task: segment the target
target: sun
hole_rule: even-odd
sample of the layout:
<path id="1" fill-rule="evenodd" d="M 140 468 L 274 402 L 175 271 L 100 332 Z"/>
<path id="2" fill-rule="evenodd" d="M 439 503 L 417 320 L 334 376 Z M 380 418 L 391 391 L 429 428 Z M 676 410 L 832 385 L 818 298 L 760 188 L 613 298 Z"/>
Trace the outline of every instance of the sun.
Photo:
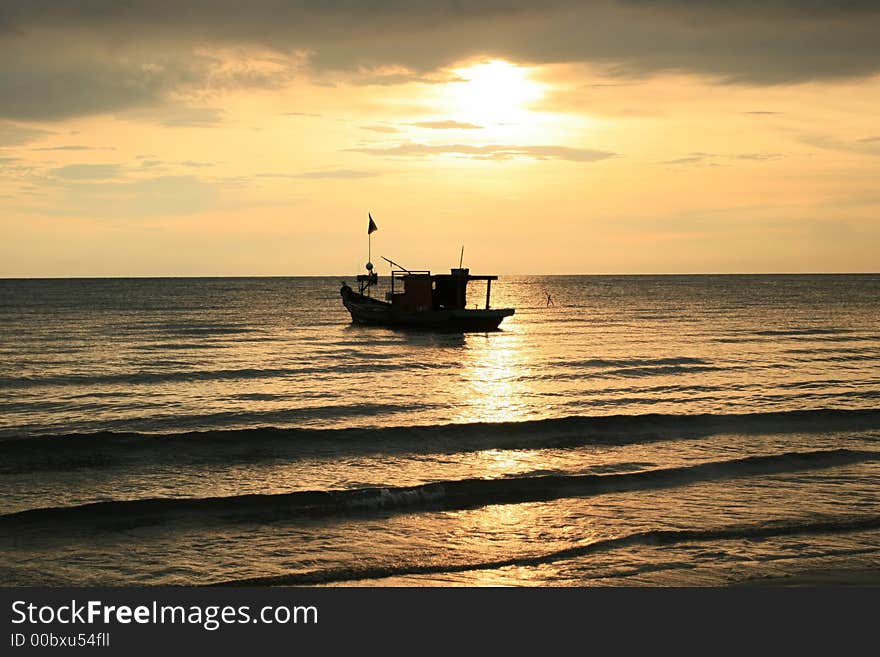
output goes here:
<path id="1" fill-rule="evenodd" d="M 493 60 L 454 70 L 459 79 L 448 85 L 450 90 L 456 115 L 463 120 L 482 126 L 512 122 L 523 119 L 528 112 L 528 105 L 543 96 L 541 86 L 529 78 L 529 70 L 501 60 Z"/>

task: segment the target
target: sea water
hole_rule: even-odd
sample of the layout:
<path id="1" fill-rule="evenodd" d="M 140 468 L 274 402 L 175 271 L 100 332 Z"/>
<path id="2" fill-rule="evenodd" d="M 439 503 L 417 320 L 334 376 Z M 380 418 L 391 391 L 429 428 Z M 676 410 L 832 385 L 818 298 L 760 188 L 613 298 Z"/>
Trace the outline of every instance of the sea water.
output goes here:
<path id="1" fill-rule="evenodd" d="M 825 568 L 876 568 L 880 563 L 880 275 L 764 276 L 506 276 L 492 285 L 493 306 L 517 308 L 497 332 L 464 334 L 409 331 L 353 326 L 338 296 L 342 278 L 0 280 L 0 582 L 7 584 L 207 584 L 224 582 L 413 585 L 541 585 L 718 584 Z M 485 289 L 473 283 L 469 305 L 484 304 Z"/>

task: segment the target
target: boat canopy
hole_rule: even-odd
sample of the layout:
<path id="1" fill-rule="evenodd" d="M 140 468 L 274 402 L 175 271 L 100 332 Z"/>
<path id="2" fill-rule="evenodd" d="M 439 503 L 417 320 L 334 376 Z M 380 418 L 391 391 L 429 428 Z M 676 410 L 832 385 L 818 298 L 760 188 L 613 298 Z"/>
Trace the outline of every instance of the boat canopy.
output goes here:
<path id="1" fill-rule="evenodd" d="M 393 269 L 391 273 L 391 289 L 385 297 L 394 306 L 407 310 L 452 310 L 465 309 L 467 305 L 467 286 L 470 281 L 481 280 L 487 281 L 485 309 L 490 309 L 491 282 L 499 277 L 492 275 L 471 275 L 468 268 L 452 268 L 449 274 L 432 274 L 428 270 L 411 271 L 403 269 Z"/>

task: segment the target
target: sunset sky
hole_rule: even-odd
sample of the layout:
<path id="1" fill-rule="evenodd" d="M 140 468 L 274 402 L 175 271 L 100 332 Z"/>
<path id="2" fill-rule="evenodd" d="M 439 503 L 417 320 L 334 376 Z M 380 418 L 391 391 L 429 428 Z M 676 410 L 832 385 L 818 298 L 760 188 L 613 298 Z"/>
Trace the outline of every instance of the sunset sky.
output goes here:
<path id="1" fill-rule="evenodd" d="M 872 1 L 760 0 L 697 2 L 686 0 L 600 0 L 596 2 L 311 1 L 151 0 L 70 2 L 3 0 L 0 14 L 0 276 L 291 275 L 356 273 L 366 260 L 368 210 L 380 228 L 373 236 L 373 261 L 383 254 L 409 267 L 443 269 L 457 264 L 461 244 L 473 273 L 877 272 L 880 266 L 880 3 Z"/>

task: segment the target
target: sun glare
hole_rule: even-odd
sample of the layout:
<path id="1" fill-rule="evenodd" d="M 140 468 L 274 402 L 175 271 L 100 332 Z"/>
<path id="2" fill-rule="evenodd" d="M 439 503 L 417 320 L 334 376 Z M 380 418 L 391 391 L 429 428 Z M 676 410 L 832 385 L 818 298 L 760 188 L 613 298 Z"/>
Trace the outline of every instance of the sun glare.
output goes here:
<path id="1" fill-rule="evenodd" d="M 498 59 L 481 63 L 454 71 L 462 80 L 449 84 L 458 115 L 463 119 L 479 125 L 487 125 L 514 121 L 524 116 L 528 111 L 528 105 L 542 96 L 541 86 L 529 78 L 529 70 Z"/>

